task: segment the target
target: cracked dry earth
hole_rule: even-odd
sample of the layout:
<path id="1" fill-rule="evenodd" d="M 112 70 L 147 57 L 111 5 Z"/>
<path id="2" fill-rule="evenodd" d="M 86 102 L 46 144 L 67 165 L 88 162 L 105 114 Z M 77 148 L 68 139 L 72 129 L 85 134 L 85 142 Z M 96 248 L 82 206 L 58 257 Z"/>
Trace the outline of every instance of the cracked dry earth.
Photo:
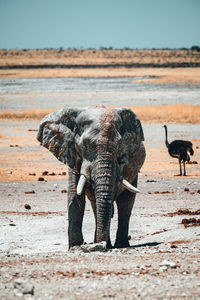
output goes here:
<path id="1" fill-rule="evenodd" d="M 65 166 L 61 164 L 45 149 L 40 147 L 35 140 L 35 136 L 38 123 L 31 124 L 32 131 L 28 131 L 31 125 L 26 122 L 18 124 L 2 122 L 2 161 L 1 175 L 3 179 L 0 184 L 1 193 L 0 210 L 0 300 L 25 299 L 56 299 L 200 299 L 200 228 L 199 224 L 200 214 L 200 192 L 199 165 L 200 157 L 198 133 L 200 125 L 170 125 L 171 132 L 177 135 L 193 141 L 195 154 L 191 161 L 198 163 L 186 165 L 188 176 L 184 177 L 173 176 L 179 172 L 177 161 L 169 157 L 165 148 L 162 124 L 147 125 L 143 126 L 146 139 L 147 158 L 139 176 L 139 188 L 142 192 L 137 195 L 130 222 L 130 248 L 102 251 L 88 252 L 78 249 L 68 252 L 67 229 L 67 178 Z M 83 227 L 84 238 L 86 243 L 93 243 L 94 219 L 90 205 L 87 201 Z M 114 241 L 117 224 L 117 212 L 115 206 L 115 212 L 111 226 L 111 240 Z M 193 221 L 182 222 L 184 219 Z M 39 180 L 41 176 L 45 181 Z M 8 146 L 18 144 L 14 147 Z"/>

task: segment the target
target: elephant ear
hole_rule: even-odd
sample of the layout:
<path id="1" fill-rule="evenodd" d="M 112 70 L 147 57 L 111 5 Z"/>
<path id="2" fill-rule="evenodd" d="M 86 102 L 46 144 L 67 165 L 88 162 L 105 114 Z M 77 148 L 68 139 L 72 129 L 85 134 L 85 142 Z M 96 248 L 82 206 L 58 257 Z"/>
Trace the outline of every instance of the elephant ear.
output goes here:
<path id="1" fill-rule="evenodd" d="M 37 138 L 40 141 L 41 145 L 45 147 L 54 154 L 57 159 L 62 162 L 66 164 L 71 168 L 75 167 L 76 159 L 76 154 L 74 138 L 76 128 L 76 124 L 75 120 L 80 111 L 76 109 L 64 108 L 63 109 L 57 110 L 53 112 L 48 115 L 42 120 L 40 124 L 38 133 Z"/>
<path id="2" fill-rule="evenodd" d="M 127 108 L 122 108 L 117 110 L 118 115 L 121 117 L 121 122 L 119 123 L 119 127 L 118 131 L 119 131 L 122 137 L 124 146 L 128 147 L 129 158 L 131 158 L 134 154 L 134 153 L 142 141 L 144 141 L 144 135 L 141 123 L 133 111 Z"/>

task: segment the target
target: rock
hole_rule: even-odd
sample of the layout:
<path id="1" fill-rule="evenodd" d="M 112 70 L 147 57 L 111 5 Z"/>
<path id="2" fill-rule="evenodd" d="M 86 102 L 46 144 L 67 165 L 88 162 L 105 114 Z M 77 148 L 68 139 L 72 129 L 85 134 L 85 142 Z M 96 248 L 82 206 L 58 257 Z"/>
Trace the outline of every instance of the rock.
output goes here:
<path id="1" fill-rule="evenodd" d="M 157 181 L 153 179 L 154 180 L 149 180 L 149 179 L 145 182 L 154 182 L 152 183 L 156 182 L 157 182 Z"/>
<path id="2" fill-rule="evenodd" d="M 160 272 L 164 272 L 168 270 L 168 267 L 166 266 L 161 266 L 159 269 Z"/>
<path id="3" fill-rule="evenodd" d="M 44 171 L 42 174 L 44 177 L 44 175 L 48 175 L 49 172 L 48 171 Z"/>
<path id="4" fill-rule="evenodd" d="M 175 263 L 171 261 L 165 260 L 164 259 L 160 265 L 161 267 L 166 266 L 167 267 L 176 268 L 177 267 L 176 263 Z"/>
<path id="5" fill-rule="evenodd" d="M 53 176 L 57 175 L 53 172 L 48 174 L 50 175 L 48 176 Z"/>
<path id="6" fill-rule="evenodd" d="M 38 181 L 44 181 L 46 180 L 42 177 L 40 177 L 39 176 Z"/>
<path id="7" fill-rule="evenodd" d="M 85 252 L 103 251 L 103 252 L 107 250 L 106 246 L 106 242 L 104 241 L 100 243 L 96 243 L 81 245 L 81 249 Z"/>
<path id="8" fill-rule="evenodd" d="M 26 194 L 35 194 L 35 191 L 33 190 L 32 191 L 28 191 L 24 193 Z"/>
<path id="9" fill-rule="evenodd" d="M 30 210 L 31 208 L 31 206 L 30 205 L 26 203 L 25 206 L 24 204 L 25 209 Z"/>
<path id="10" fill-rule="evenodd" d="M 28 131 L 33 131 L 37 132 L 39 130 L 37 129 L 28 129 Z"/>
<path id="11" fill-rule="evenodd" d="M 14 291 L 15 295 L 20 296 L 24 295 L 22 294 L 27 294 L 34 295 L 34 286 L 31 284 L 30 284 L 19 278 L 20 279 L 16 279 L 13 284 L 14 286 Z"/>

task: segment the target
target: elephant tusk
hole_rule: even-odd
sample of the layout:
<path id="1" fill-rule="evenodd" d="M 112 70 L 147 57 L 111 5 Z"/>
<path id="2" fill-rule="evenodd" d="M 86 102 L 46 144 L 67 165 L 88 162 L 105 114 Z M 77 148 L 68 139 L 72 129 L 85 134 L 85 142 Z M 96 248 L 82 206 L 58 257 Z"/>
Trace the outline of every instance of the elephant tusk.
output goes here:
<path id="1" fill-rule="evenodd" d="M 122 180 L 122 184 L 130 191 L 134 193 L 138 193 L 141 191 L 139 190 L 129 183 L 127 180 L 123 179 Z"/>
<path id="2" fill-rule="evenodd" d="M 80 195 L 82 194 L 83 190 L 84 187 L 87 180 L 85 176 L 81 174 L 81 175 L 78 182 L 77 189 L 77 195 L 81 196 Z"/>

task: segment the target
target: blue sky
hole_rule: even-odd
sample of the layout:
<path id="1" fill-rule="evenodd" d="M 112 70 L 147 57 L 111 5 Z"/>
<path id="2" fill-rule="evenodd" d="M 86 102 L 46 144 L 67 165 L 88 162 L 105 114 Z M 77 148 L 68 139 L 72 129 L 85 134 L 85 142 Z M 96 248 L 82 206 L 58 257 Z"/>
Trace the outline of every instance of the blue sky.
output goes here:
<path id="1" fill-rule="evenodd" d="M 200 46 L 200 0 L 0 0 L 0 48 L 57 48 L 61 47 L 66 48 L 96 48 L 105 47 L 122 48 L 126 47 L 133 48 L 161 48 L 165 47 L 172 48 L 190 47 L 194 45 Z"/>

